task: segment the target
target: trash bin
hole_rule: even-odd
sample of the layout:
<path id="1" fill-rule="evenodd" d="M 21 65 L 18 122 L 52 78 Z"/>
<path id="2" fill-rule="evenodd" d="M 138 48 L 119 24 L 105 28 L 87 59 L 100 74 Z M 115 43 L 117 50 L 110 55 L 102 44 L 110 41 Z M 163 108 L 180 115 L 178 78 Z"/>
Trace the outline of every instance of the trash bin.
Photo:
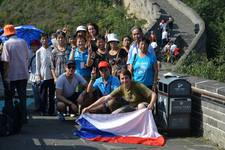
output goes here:
<path id="1" fill-rule="evenodd" d="M 181 130 L 188 133 L 190 132 L 191 107 L 191 84 L 186 80 L 182 78 L 180 78 L 176 76 L 172 76 L 170 77 L 164 77 L 159 80 L 158 85 L 158 91 L 157 112 L 157 123 L 161 128 L 166 130 L 167 131 Z"/>

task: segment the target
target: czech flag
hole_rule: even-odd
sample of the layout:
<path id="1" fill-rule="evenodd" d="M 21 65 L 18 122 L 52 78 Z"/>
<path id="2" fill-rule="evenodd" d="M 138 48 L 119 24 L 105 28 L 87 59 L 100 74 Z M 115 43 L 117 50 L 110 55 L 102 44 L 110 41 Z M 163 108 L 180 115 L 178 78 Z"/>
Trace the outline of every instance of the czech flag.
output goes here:
<path id="1" fill-rule="evenodd" d="M 74 135 L 93 141 L 106 142 L 115 143 L 138 144 L 142 144 L 152 146 L 162 146 L 165 144 L 165 140 L 163 136 L 159 134 L 153 118 L 152 112 L 147 109 L 143 109 L 135 111 L 126 113 L 112 114 L 93 114 L 87 113 L 83 114 L 78 118 L 77 122 L 80 126 L 80 129 L 74 133 Z"/>

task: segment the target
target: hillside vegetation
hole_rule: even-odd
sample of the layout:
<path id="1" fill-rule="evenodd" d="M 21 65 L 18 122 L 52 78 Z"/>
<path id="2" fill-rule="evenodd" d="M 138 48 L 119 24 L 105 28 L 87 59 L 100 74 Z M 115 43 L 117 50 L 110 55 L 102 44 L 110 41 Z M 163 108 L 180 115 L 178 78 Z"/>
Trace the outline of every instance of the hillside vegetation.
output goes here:
<path id="1" fill-rule="evenodd" d="M 71 29 L 73 33 L 78 25 L 85 25 L 89 22 L 94 22 L 98 24 L 100 28 L 100 32 L 104 33 L 107 30 L 117 33 L 121 36 L 130 33 L 129 31 L 132 26 L 144 24 L 144 21 L 137 21 L 137 19 L 133 17 L 126 15 L 126 10 L 120 6 L 113 7 L 112 0 L 15 0 L 0 0 L 0 19 L 4 21 L 5 24 L 11 22 L 16 25 L 26 24 L 30 24 L 34 25 L 47 32 L 53 32 L 62 27 L 66 25 Z"/>
<path id="2" fill-rule="evenodd" d="M 186 73 L 197 76 L 200 76 L 207 79 L 212 79 L 220 81 L 225 82 L 225 27 L 225 4 L 224 0 L 183 0 L 183 2 L 188 4 L 188 5 L 196 10 L 198 14 L 202 17 L 205 22 L 206 26 L 207 42 L 207 54 L 205 55 L 193 53 L 185 60 L 185 64 L 184 65 L 180 67 L 179 71 L 183 72 L 181 73 Z"/>

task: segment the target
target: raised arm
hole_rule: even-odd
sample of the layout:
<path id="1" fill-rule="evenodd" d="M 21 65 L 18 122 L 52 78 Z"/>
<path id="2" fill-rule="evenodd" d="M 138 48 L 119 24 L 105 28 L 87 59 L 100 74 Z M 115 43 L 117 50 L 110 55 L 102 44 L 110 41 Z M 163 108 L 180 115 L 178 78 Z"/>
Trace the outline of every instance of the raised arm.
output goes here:
<path id="1" fill-rule="evenodd" d="M 93 61 L 91 57 L 93 52 L 92 53 L 92 48 L 90 43 L 88 46 L 88 56 L 86 64 L 86 67 L 91 67 L 93 63 Z"/>
<path id="2" fill-rule="evenodd" d="M 91 73 L 91 79 L 88 84 L 87 89 L 87 93 L 90 93 L 94 90 L 93 85 L 95 81 L 96 77 L 96 69 L 94 66 Z"/>

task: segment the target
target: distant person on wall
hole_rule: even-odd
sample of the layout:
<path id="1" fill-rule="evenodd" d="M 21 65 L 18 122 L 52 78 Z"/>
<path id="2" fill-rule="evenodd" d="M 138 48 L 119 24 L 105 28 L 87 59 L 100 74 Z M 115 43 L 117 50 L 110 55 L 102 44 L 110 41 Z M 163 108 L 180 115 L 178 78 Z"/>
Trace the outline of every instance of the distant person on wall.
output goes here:
<path id="1" fill-rule="evenodd" d="M 149 38 L 150 42 L 156 42 L 157 40 L 156 33 L 155 35 L 154 31 L 150 31 L 150 35 Z"/>
<path id="2" fill-rule="evenodd" d="M 16 31 L 14 25 L 10 24 L 9 24 L 4 27 L 4 35 L 8 37 L 9 39 L 4 43 L 2 52 L 1 59 L 4 63 L 3 67 L 4 71 L 4 79 L 8 82 L 6 87 L 5 104 L 6 111 L 11 111 L 13 107 L 13 97 L 15 94 L 15 90 L 17 91 L 20 102 L 21 107 L 22 109 L 23 123 L 27 123 L 27 117 L 26 96 L 26 91 L 28 76 L 29 78 L 28 68 L 29 50 L 26 41 L 17 37 L 16 35 Z"/>
<path id="3" fill-rule="evenodd" d="M 162 48 L 166 45 L 169 40 L 167 29 L 166 29 L 164 30 L 163 30 L 162 34 L 161 38 L 162 36 L 161 41 L 161 48 Z"/>
<path id="4" fill-rule="evenodd" d="M 173 37 L 173 29 L 174 19 L 171 15 L 168 19 L 167 23 L 168 27 L 168 29 L 169 37 Z"/>

